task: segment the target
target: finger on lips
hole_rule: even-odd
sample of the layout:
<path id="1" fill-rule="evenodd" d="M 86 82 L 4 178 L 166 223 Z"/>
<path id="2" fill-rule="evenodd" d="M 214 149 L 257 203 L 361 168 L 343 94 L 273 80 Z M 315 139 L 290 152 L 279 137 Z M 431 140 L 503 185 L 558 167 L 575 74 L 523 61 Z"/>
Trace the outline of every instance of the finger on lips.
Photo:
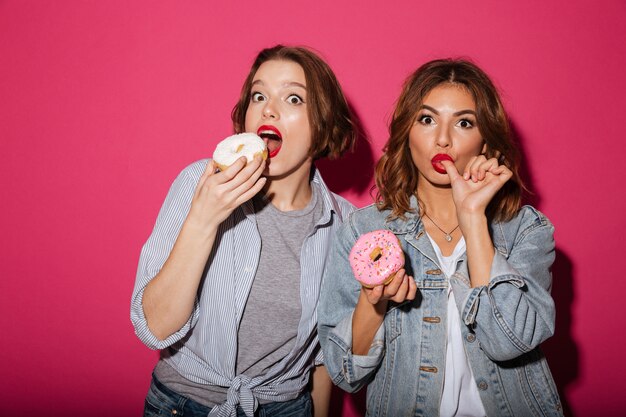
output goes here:
<path id="1" fill-rule="evenodd" d="M 441 163 L 445 169 L 448 175 L 453 179 L 459 176 L 459 174 L 457 170 L 455 164 L 450 161 L 446 160 L 442 160 Z"/>

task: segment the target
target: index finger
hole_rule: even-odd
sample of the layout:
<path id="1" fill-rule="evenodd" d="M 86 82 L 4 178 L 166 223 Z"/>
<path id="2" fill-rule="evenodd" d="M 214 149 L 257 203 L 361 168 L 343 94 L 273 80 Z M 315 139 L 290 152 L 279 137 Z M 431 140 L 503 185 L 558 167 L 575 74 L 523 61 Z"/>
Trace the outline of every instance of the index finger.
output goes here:
<path id="1" fill-rule="evenodd" d="M 224 170 L 219 172 L 221 178 L 225 180 L 221 182 L 227 182 L 233 179 L 247 164 L 247 158 L 244 156 L 242 156 Z"/>
<path id="2" fill-rule="evenodd" d="M 215 163 L 213 159 L 210 159 L 207 163 L 204 171 L 200 178 L 198 183 L 198 187 L 201 187 L 204 182 L 211 176 L 215 174 L 217 168 Z"/>
<path id="3" fill-rule="evenodd" d="M 442 164 L 450 178 L 453 181 L 460 177 L 460 175 L 457 170 L 455 165 L 451 161 L 445 160 L 440 161 L 441 165 Z"/>

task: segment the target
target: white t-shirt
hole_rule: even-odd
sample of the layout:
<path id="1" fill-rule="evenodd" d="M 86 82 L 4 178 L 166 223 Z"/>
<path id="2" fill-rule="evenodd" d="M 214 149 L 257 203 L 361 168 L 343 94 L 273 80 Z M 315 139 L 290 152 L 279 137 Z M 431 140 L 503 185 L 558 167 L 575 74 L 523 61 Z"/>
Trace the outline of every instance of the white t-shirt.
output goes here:
<path id="1" fill-rule="evenodd" d="M 471 417 L 486 416 L 473 374 L 468 362 L 463 343 L 461 331 L 460 316 L 451 287 L 449 285 L 448 294 L 447 317 L 447 333 L 446 356 L 443 393 L 440 408 L 440 417 Z M 439 247 L 431 237 L 427 234 L 438 258 L 442 270 L 449 279 L 455 271 L 457 262 L 466 250 L 465 240 L 462 236 L 452 253 L 449 257 L 444 257 Z"/>

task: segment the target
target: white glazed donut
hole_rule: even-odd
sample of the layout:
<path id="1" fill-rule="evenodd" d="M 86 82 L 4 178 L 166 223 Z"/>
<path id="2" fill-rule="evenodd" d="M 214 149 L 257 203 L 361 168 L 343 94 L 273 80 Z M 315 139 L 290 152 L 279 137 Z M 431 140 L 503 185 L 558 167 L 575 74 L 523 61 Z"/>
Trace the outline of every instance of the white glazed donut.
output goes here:
<path id="1" fill-rule="evenodd" d="M 253 133 L 242 133 L 230 136 L 219 142 L 214 151 L 213 155 L 213 159 L 218 168 L 222 171 L 226 169 L 238 159 L 243 156 L 247 157 L 247 162 L 251 162 L 256 155 L 260 154 L 264 160 L 267 158 L 267 148 L 265 142 L 257 135 Z"/>

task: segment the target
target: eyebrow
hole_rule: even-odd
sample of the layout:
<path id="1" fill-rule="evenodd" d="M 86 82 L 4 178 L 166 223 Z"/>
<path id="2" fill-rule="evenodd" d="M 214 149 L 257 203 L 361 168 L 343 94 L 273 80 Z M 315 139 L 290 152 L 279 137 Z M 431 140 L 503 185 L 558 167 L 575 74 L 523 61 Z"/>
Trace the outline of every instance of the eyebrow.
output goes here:
<path id="1" fill-rule="evenodd" d="M 306 86 L 304 84 L 294 81 L 290 82 L 287 82 L 282 85 L 284 87 L 298 87 L 303 89 L 306 90 Z M 262 80 L 257 80 L 253 81 L 252 86 L 259 85 L 263 86 L 265 85 Z"/>
<path id="2" fill-rule="evenodd" d="M 471 114 L 476 116 L 476 112 L 475 111 L 470 109 L 465 109 L 467 110 L 461 110 L 457 112 L 454 113 L 453 116 L 459 116 L 465 114 Z M 426 109 L 436 114 L 436 115 L 440 115 L 438 111 L 432 107 L 427 105 L 423 105 L 419 108 L 422 109 Z"/>

